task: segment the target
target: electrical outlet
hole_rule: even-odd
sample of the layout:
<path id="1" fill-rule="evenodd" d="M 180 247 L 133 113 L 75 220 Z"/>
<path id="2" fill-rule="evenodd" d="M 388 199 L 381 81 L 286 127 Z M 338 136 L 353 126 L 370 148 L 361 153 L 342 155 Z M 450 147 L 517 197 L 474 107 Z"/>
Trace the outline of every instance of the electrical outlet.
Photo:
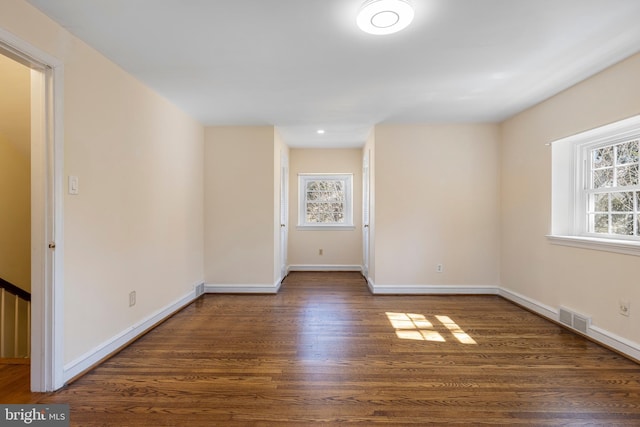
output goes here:
<path id="1" fill-rule="evenodd" d="M 629 316 L 630 314 L 630 302 L 625 300 L 619 300 L 619 314 L 623 315 L 624 316 Z"/>
<path id="2" fill-rule="evenodd" d="M 444 268 L 443 264 L 437 264 L 436 267 L 436 272 L 441 273 L 443 272 Z"/>
<path id="3" fill-rule="evenodd" d="M 129 307 L 131 307 L 135 305 L 136 303 L 136 291 L 131 291 L 129 294 Z"/>
<path id="4" fill-rule="evenodd" d="M 323 254 L 323 249 L 319 249 L 319 255 L 322 256 Z"/>

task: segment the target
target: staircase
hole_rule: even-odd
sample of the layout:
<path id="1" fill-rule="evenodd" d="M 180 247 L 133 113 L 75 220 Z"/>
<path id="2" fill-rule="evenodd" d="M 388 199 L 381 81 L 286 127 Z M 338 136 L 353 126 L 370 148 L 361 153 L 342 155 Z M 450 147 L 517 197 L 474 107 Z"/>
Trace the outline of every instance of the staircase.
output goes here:
<path id="1" fill-rule="evenodd" d="M 30 293 L 0 278 L 0 358 L 30 358 L 30 341 L 31 297 Z"/>

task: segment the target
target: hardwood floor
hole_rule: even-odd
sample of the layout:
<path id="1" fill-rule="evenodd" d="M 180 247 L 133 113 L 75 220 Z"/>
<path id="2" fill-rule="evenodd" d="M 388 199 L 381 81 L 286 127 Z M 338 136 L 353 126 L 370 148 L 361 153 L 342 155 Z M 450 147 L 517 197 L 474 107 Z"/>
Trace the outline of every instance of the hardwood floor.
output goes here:
<path id="1" fill-rule="evenodd" d="M 359 273 L 290 273 L 278 295 L 206 295 L 97 368 L 59 392 L 44 395 L 32 394 L 26 399 L 43 403 L 69 403 L 72 426 L 304 426 L 321 422 L 327 425 L 359 424 L 364 425 L 476 425 L 480 424 L 553 426 L 564 425 L 640 426 L 640 365 L 573 334 L 496 296 L 372 296 Z"/>
<path id="2" fill-rule="evenodd" d="M 40 396 L 39 394 L 33 394 L 29 392 L 30 374 L 29 359 L 0 358 L 0 404 L 27 403 L 33 403 L 31 398 L 36 398 Z"/>

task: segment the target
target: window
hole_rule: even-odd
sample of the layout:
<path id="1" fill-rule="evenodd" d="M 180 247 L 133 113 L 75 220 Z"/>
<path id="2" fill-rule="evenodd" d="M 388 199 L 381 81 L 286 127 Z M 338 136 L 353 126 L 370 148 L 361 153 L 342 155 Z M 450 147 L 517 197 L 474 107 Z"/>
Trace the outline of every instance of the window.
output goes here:
<path id="1" fill-rule="evenodd" d="M 639 154 L 639 138 L 633 138 L 619 143 L 584 147 L 582 155 L 585 160 L 587 181 L 584 185 L 583 199 L 586 204 L 586 233 L 597 235 L 637 239 L 640 235 L 638 220 L 640 189 L 638 180 Z"/>
<path id="2" fill-rule="evenodd" d="M 352 174 L 299 174 L 299 216 L 298 227 L 310 229 L 338 229 L 353 228 L 352 201 Z"/>
<path id="3" fill-rule="evenodd" d="M 640 116 L 631 118 L 556 141 L 552 143 L 552 230 L 550 238 L 556 243 L 640 255 Z"/>

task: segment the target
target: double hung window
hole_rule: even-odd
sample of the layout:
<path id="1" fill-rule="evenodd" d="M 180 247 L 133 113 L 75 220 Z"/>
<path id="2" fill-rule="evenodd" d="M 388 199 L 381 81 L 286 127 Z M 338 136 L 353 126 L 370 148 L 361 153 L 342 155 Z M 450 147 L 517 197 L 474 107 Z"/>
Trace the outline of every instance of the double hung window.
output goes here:
<path id="1" fill-rule="evenodd" d="M 554 243 L 640 255 L 640 115 L 552 142 L 552 228 L 550 237 Z"/>
<path id="2" fill-rule="evenodd" d="M 352 201 L 352 174 L 299 174 L 299 214 L 298 227 L 323 229 L 338 228 L 353 228 Z"/>
<path id="3" fill-rule="evenodd" d="M 638 239 L 640 235 L 639 219 L 640 201 L 639 164 L 639 151 L 640 137 L 631 137 L 612 144 L 584 146 L 582 156 L 584 160 L 586 180 L 583 199 L 586 213 L 585 232 L 590 235 L 629 239 Z"/>

